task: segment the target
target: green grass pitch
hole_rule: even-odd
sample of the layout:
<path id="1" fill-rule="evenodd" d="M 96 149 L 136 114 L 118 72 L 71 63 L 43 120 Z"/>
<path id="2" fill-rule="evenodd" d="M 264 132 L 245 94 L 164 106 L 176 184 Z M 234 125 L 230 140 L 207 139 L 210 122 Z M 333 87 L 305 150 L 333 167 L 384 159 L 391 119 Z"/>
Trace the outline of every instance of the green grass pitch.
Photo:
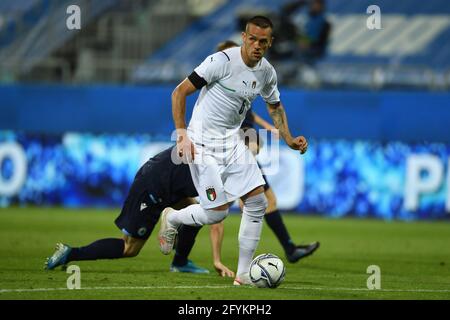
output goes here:
<path id="1" fill-rule="evenodd" d="M 217 276 L 212 267 L 208 226 L 199 233 L 191 257 L 196 263 L 212 270 L 209 275 L 169 273 L 170 256 L 160 254 L 155 231 L 138 257 L 125 259 L 82 262 L 74 262 L 81 268 L 81 290 L 66 290 L 66 281 L 70 275 L 60 269 L 53 271 L 43 271 L 44 258 L 53 252 L 55 243 L 61 241 L 74 246 L 85 245 L 100 238 L 121 236 L 113 222 L 119 211 L 115 210 L 77 210 L 42 208 L 9 208 L 0 210 L 0 299 L 219 299 L 223 300 L 268 299 L 284 300 L 311 299 L 450 299 L 450 226 L 448 221 L 436 222 L 388 222 L 365 219 L 327 219 L 315 216 L 284 215 L 285 222 L 294 240 L 303 243 L 319 240 L 322 246 L 314 255 L 294 264 L 286 263 L 286 278 L 280 287 L 274 290 L 249 287 L 233 287 L 231 279 Z M 223 262 L 235 271 L 238 255 L 237 238 L 240 216 L 232 213 L 225 221 L 225 236 L 223 248 Z M 265 225 L 257 254 L 267 252 L 277 254 L 285 261 L 282 249 L 270 229 Z M 371 265 L 378 265 L 381 270 L 381 290 L 368 290 L 366 285 L 369 275 L 366 268 Z"/>

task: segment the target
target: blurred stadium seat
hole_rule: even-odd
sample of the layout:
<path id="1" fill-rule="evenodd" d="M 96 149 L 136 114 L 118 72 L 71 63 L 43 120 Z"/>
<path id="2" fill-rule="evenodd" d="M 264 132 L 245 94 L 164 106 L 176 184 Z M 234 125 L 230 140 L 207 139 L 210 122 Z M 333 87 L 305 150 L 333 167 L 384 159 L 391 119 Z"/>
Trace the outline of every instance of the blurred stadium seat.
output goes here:
<path id="1" fill-rule="evenodd" d="M 425 3 L 419 0 L 397 3 L 385 0 L 377 3 L 382 9 L 382 30 L 370 30 L 365 27 L 368 16 L 365 12 L 371 1 L 327 1 L 327 9 L 333 28 L 330 46 L 326 58 L 318 64 L 317 70 L 306 69 L 305 72 L 316 72 L 315 76 L 310 77 L 302 71 L 293 84 L 312 87 L 346 87 L 350 86 L 375 89 L 380 88 L 413 88 L 438 89 L 449 88 L 448 78 L 450 61 L 450 2 L 443 0 L 432 0 Z M 268 12 L 273 15 L 285 1 L 274 2 L 263 0 L 241 1 L 230 1 L 216 12 L 195 23 L 187 30 L 150 57 L 133 75 L 133 79 L 138 82 L 175 81 L 183 77 L 205 56 L 212 52 L 216 43 L 226 38 L 239 39 L 239 31 L 236 27 L 236 13 L 251 6 L 253 12 L 258 11 Z M 283 61 L 287 69 L 292 69 L 292 64 L 300 61 Z"/>
<path id="2" fill-rule="evenodd" d="M 32 9 L 37 6 L 40 1 L 38 0 L 12 1 L 14 0 L 5 0 L 0 2 L 0 20 L 2 23 L 0 26 L 0 48 L 10 45 L 15 39 L 18 35 L 18 31 L 25 31 L 26 25 L 33 21 L 35 17 Z"/>
<path id="3" fill-rule="evenodd" d="M 37 4 L 40 0 L 23 0 L 19 1 L 11 0 L 4 0 L 0 2 L 0 13 L 5 14 L 12 15 L 16 15 L 24 13 L 31 9 L 33 6 Z"/>
<path id="4" fill-rule="evenodd" d="M 52 55 L 70 39 L 74 37 L 75 32 L 68 32 L 65 22 L 67 18 L 66 8 L 70 5 L 75 4 L 87 9 L 81 21 L 83 26 L 87 26 L 93 19 L 106 10 L 119 2 L 118 0 L 87 1 L 89 0 L 69 1 L 40 0 L 14 1 L 6 0 L 0 8 L 0 15 L 8 17 L 9 23 L 4 31 L 0 30 L 0 61 L 2 72 L 1 77 L 13 80 L 27 79 L 34 68 L 40 64 L 45 65 L 65 64 L 57 61 Z M 40 80 L 51 80 L 56 81 L 60 79 L 47 75 L 39 70 Z"/>
<path id="5" fill-rule="evenodd" d="M 118 0 L 103 0 L 99 1 L 85 0 L 69 1 L 43 0 L 27 1 L 19 5 L 9 0 L 2 3 L 0 14 L 0 43 L 0 78 L 7 82 L 18 81 L 83 82 L 119 82 L 127 81 L 133 68 L 144 61 L 146 57 L 182 30 L 199 16 L 208 14 L 225 0 L 206 1 L 202 0 L 138 0 L 134 1 Z M 82 9 L 81 30 L 68 30 L 65 22 L 67 18 L 66 8 L 74 3 Z"/>
<path id="6" fill-rule="evenodd" d="M 217 0 L 213 1 L 195 0 L 145 0 L 135 1 L 113 0 L 91 1 L 87 0 L 71 1 L 34 0 L 19 1 L 5 0 L 0 3 L 0 55 L 3 79 L 60 81 L 67 82 L 124 82 L 147 83 L 175 82 L 185 77 L 203 58 L 214 50 L 216 44 L 225 39 L 239 40 L 243 17 L 249 14 L 262 13 L 273 17 L 276 25 L 284 18 L 279 15 L 282 6 L 290 2 L 285 0 L 275 2 L 268 0 Z M 387 0 L 381 0 L 376 4 L 381 7 L 382 30 L 370 30 L 366 27 L 367 7 L 372 4 L 370 0 L 326 1 L 326 13 L 332 27 L 327 53 L 312 69 L 297 58 L 290 58 L 276 62 L 281 84 L 311 88 L 420 89 L 445 90 L 450 87 L 450 4 L 447 0 L 430 0 L 425 3 L 419 0 L 414 0 L 398 3 Z M 83 15 L 81 31 L 66 32 L 64 23 L 54 23 L 66 19 L 65 6 L 78 3 L 81 7 L 90 8 Z M 301 25 L 305 10 L 297 10 L 293 16 L 293 24 Z"/>

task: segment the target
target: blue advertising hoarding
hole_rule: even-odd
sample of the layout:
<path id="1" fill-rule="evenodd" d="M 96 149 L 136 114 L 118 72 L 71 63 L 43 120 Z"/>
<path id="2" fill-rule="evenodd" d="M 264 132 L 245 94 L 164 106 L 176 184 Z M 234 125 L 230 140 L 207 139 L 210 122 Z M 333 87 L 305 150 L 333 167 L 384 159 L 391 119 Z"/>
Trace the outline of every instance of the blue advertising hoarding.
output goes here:
<path id="1" fill-rule="evenodd" d="M 278 205 L 281 209 L 306 213 L 318 213 L 335 217 L 351 215 L 362 217 L 411 220 L 415 219 L 446 218 L 450 216 L 450 174 L 447 167 L 450 157 L 450 145 L 441 143 L 425 144 L 408 144 L 396 142 L 384 144 L 365 141 L 325 140 L 312 140 L 306 154 L 302 156 L 284 146 L 280 146 L 277 166 L 273 167 L 274 158 L 269 154 L 270 145 L 266 145 L 257 157 L 278 199 Z M 71 207 L 117 207 L 122 205 L 135 174 L 140 166 L 151 156 L 174 144 L 170 140 L 156 141 L 147 135 L 99 135 L 72 133 L 57 136 L 45 135 L 17 134 L 11 131 L 1 131 L 0 136 L 0 159 L 1 163 L 0 196 L 0 205 L 4 207 L 17 204 L 52 205 Z"/>
<path id="2" fill-rule="evenodd" d="M 291 132 L 307 136 L 311 145 L 304 157 L 282 145 L 278 159 L 280 170 L 267 176 L 276 193 L 280 209 L 306 213 L 318 213 L 334 216 L 356 215 L 393 219 L 448 218 L 450 209 L 450 175 L 449 171 L 450 145 L 450 92 L 398 92 L 306 91 L 281 89 L 282 101 L 287 111 Z M 4 207 L 16 204 L 59 205 L 74 207 L 87 206 L 120 206 L 137 169 L 149 156 L 173 143 L 170 138 L 173 128 L 170 97 L 173 87 L 166 86 L 151 87 L 10 85 L 0 87 L 0 205 Z M 266 172 L 272 158 L 264 148 L 258 158 Z M 265 118 L 269 118 L 260 99 L 254 103 L 254 109 Z M 194 94 L 187 99 L 188 117 L 196 98 Z"/>

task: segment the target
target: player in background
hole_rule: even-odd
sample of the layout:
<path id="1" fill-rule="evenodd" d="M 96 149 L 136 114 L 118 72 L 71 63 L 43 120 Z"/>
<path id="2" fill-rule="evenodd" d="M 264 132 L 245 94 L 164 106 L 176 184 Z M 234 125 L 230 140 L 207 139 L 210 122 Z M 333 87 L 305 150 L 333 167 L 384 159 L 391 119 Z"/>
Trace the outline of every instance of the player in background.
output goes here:
<path id="1" fill-rule="evenodd" d="M 264 218 L 266 222 L 274 233 L 282 246 L 284 250 L 286 257 L 289 262 L 294 263 L 310 255 L 319 248 L 319 242 L 314 242 L 307 245 L 295 245 L 291 238 L 276 204 L 276 197 L 265 176 L 263 175 L 265 181 L 264 192 L 268 201 L 268 206 Z M 213 261 L 214 265 L 220 266 L 221 262 L 221 251 L 224 234 L 224 226 L 223 221 L 210 226 L 210 235 L 212 247 Z M 265 129 L 272 132 L 278 137 L 278 130 L 272 125 L 256 114 L 250 107 L 240 128 L 244 131 L 254 129 L 254 123 Z M 174 263 L 178 260 L 183 261 L 187 259 L 193 244 L 189 243 L 189 239 L 179 238 L 177 244 L 176 252 L 174 258 Z M 256 135 L 257 139 L 253 141 L 246 139 L 246 144 L 255 156 L 259 153 L 260 147 L 260 140 L 258 135 Z M 222 51 L 234 47 L 238 47 L 238 44 L 230 40 L 221 43 L 217 46 L 216 51 Z M 241 211 L 243 208 L 243 204 L 240 200 Z M 229 275 L 224 272 L 222 276 Z M 184 243 L 181 247 L 179 243 Z"/>
<path id="2" fill-rule="evenodd" d="M 58 242 L 56 251 L 45 263 L 45 269 L 51 270 L 59 266 L 63 266 L 73 261 L 108 259 L 116 259 L 137 256 L 151 234 L 159 219 L 162 210 L 169 205 L 180 209 L 190 204 L 196 203 L 195 199 L 198 195 L 192 181 L 188 164 L 177 164 L 172 161 L 172 152 L 176 153 L 176 147 L 171 147 L 150 158 L 137 172 L 119 216 L 115 221 L 116 226 L 124 233 L 123 238 L 111 238 L 101 239 L 82 247 L 72 247 Z M 195 273 L 209 273 L 209 270 L 196 266 L 192 261 L 188 260 L 187 255 L 172 264 L 174 271 L 179 271 Z M 184 245 L 183 250 L 189 254 L 201 226 L 183 226 L 180 230 L 180 239 L 184 239 L 190 245 L 189 249 Z M 232 276 L 232 272 L 219 261 L 213 266 L 220 275 L 226 274 Z"/>
<path id="3" fill-rule="evenodd" d="M 168 254 L 172 251 L 179 227 L 184 224 L 194 226 L 217 223 L 225 219 L 229 211 L 230 203 L 240 198 L 244 203 L 239 234 L 239 259 L 234 285 L 250 284 L 248 271 L 260 238 L 263 218 L 267 205 L 267 200 L 264 194 L 264 179 L 254 157 L 239 137 L 239 130 L 246 112 L 257 95 L 261 95 L 265 102 L 275 125 L 288 146 L 303 153 L 307 151 L 307 141 L 303 136 L 293 137 L 288 127 L 286 114 L 280 100 L 275 70 L 263 56 L 272 44 L 272 23 L 267 17 L 256 16 L 247 21 L 246 30 L 242 32 L 243 46 L 216 53 L 210 56 L 176 87 L 172 94 L 172 109 L 177 135 L 177 144 L 178 156 L 189 163 L 192 179 L 200 197 L 200 204 L 192 205 L 180 210 L 167 207 L 162 213 L 159 237 L 160 250 L 164 254 Z M 196 102 L 189 126 L 186 131 L 185 113 L 187 96 L 201 89 L 200 95 Z"/>

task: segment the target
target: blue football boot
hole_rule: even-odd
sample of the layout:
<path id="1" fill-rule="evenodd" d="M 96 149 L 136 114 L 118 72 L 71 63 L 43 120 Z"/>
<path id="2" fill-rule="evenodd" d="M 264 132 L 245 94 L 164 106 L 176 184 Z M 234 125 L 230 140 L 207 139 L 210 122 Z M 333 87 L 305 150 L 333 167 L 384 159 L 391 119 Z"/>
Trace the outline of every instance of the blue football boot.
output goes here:
<path id="1" fill-rule="evenodd" d="M 48 270 L 52 270 L 59 266 L 65 266 L 67 258 L 70 253 L 72 249 L 70 246 L 61 243 L 57 243 L 55 252 L 51 257 L 46 259 L 45 265 L 44 269 Z"/>
<path id="2" fill-rule="evenodd" d="M 188 260 L 187 264 L 183 266 L 176 266 L 172 264 L 171 263 L 170 270 L 172 272 L 184 272 L 188 273 L 205 274 L 209 274 L 209 270 L 200 267 L 196 265 L 195 264 L 195 263 L 190 260 Z"/>

